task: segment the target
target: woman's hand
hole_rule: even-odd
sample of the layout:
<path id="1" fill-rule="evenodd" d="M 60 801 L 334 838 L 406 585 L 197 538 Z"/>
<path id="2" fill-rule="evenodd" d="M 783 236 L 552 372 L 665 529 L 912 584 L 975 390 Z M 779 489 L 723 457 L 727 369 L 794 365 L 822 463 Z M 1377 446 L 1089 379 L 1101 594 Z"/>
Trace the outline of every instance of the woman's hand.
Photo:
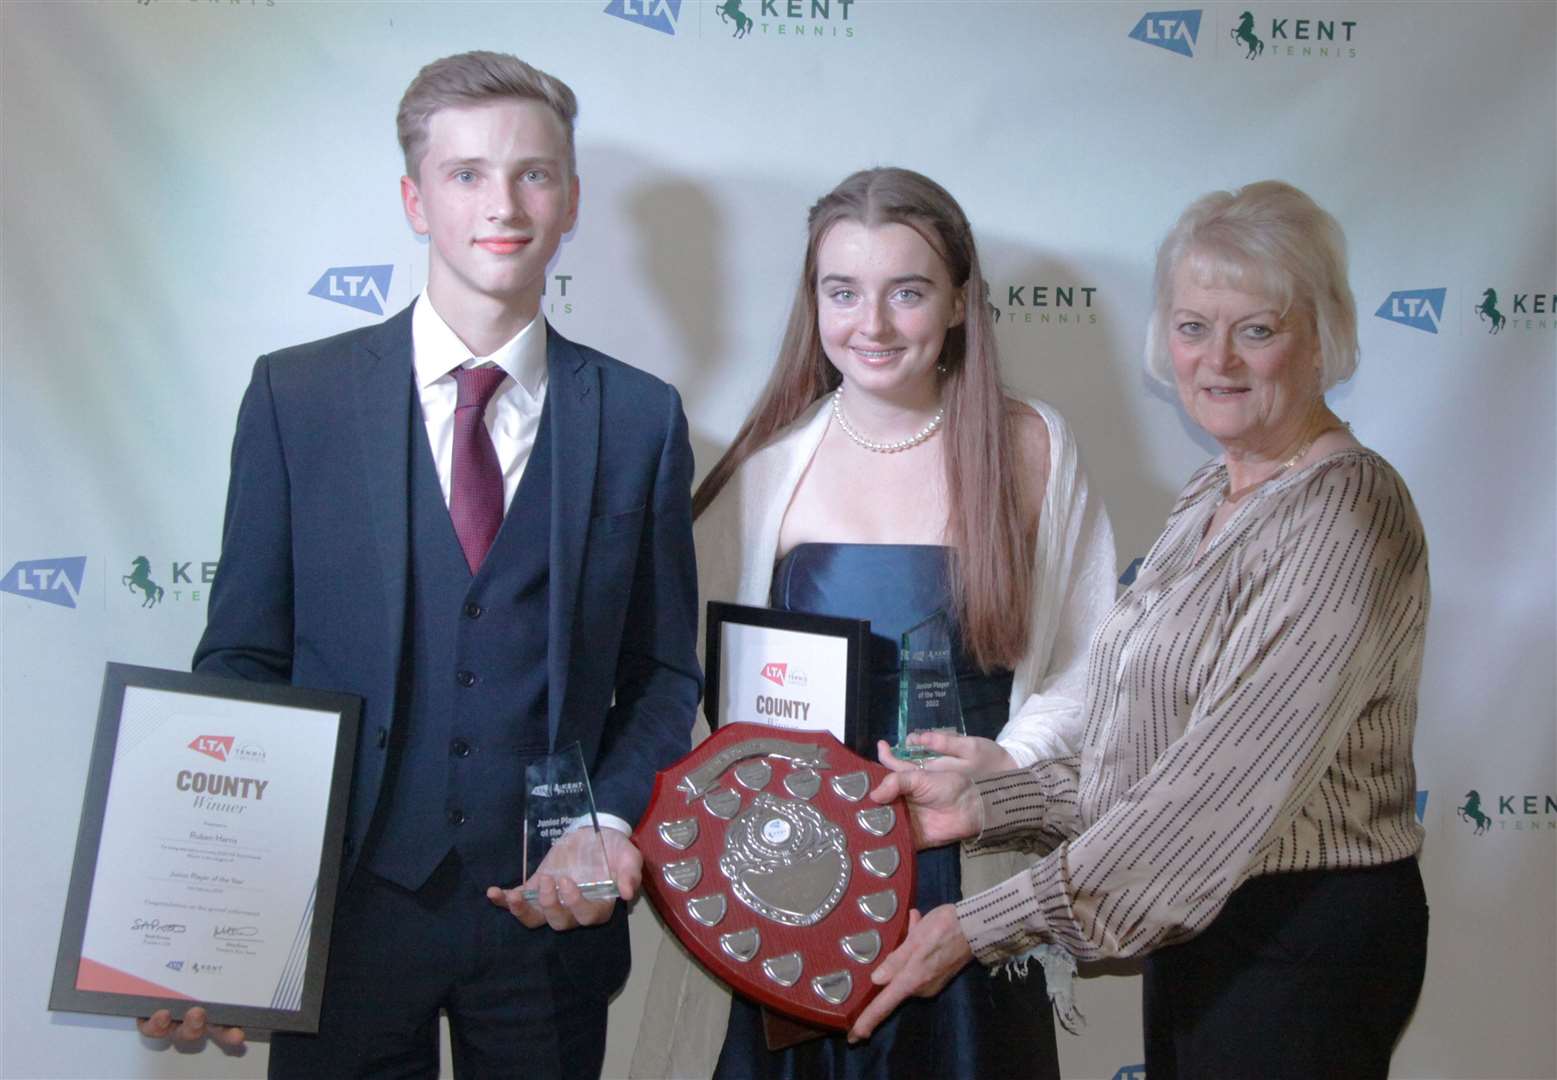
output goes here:
<path id="1" fill-rule="evenodd" d="M 1013 770 L 1019 767 L 1006 750 L 992 740 L 983 737 L 959 735 L 946 731 L 926 730 L 909 735 L 907 741 L 911 745 L 921 746 L 942 756 L 925 759 L 924 766 L 925 771 L 958 771 L 979 778 Z"/>
<path id="2" fill-rule="evenodd" d="M 972 781 L 966 773 L 946 770 L 933 771 L 896 758 L 883 740 L 877 744 L 879 759 L 891 771 L 869 794 L 877 803 L 889 803 L 900 797 L 907 801 L 916 850 L 925 849 L 976 836 L 982 828 L 982 807 Z"/>
<path id="3" fill-rule="evenodd" d="M 911 912 L 908 933 L 902 945 L 891 953 L 871 974 L 871 982 L 884 987 L 862 1013 L 848 1034 L 849 1042 L 863 1040 L 909 996 L 933 997 L 974 957 L 971 948 L 959 925 L 954 905 L 945 903 L 922 917 L 917 912 Z"/>

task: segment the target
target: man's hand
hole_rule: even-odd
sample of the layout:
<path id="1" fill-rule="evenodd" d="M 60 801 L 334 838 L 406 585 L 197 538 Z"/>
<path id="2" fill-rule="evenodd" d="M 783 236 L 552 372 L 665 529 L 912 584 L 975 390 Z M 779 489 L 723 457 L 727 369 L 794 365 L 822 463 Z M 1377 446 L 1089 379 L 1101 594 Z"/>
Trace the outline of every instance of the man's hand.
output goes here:
<path id="1" fill-rule="evenodd" d="M 1018 767 L 1007 751 L 994 741 L 983 737 L 958 735 L 949 731 L 928 730 L 913 733 L 907 738 L 908 744 L 922 746 L 943 756 L 924 759 L 923 768 L 927 771 L 955 771 L 967 773 L 974 777 L 983 777 L 1014 770 Z"/>
<path id="2" fill-rule="evenodd" d="M 555 843 L 533 876 L 517 888 L 505 889 L 495 886 L 487 889 L 487 896 L 494 905 L 506 908 L 527 927 L 536 928 L 546 925 L 558 931 L 604 923 L 612 916 L 616 899 L 590 900 L 579 891 L 579 883 L 560 871 L 562 867 L 578 865 L 584 845 L 603 842 L 609 871 L 623 900 L 631 902 L 636 896 L 642 878 L 642 857 L 626 834 L 606 825 L 598 830 L 583 827 L 570 832 Z M 534 902 L 525 901 L 521 893 L 531 888 L 539 894 Z"/>
<path id="3" fill-rule="evenodd" d="M 193 1006 L 187 1010 L 182 1021 L 175 1025 L 168 1009 L 157 1010 L 150 1017 L 137 1020 L 137 1027 L 143 1036 L 153 1039 L 168 1039 L 175 1043 L 186 1044 L 196 1043 L 208 1037 L 224 1049 L 235 1050 L 242 1048 L 245 1042 L 244 1029 L 235 1026 L 207 1025 L 206 1010 L 199 1006 Z"/>
<path id="4" fill-rule="evenodd" d="M 849 1042 L 864 1040 L 909 996 L 934 997 L 973 957 L 972 950 L 959 925 L 954 905 L 945 903 L 922 917 L 911 911 L 908 935 L 902 945 L 888 956 L 871 974 L 871 982 L 884 987 L 861 1014 L 848 1034 Z"/>
<path id="5" fill-rule="evenodd" d="M 925 849 L 976 836 L 982 828 L 982 809 L 977 793 L 967 773 L 949 770 L 931 771 L 895 757 L 886 743 L 878 742 L 878 758 L 891 772 L 869 794 L 877 803 L 888 803 L 901 796 L 906 799 L 916 849 Z"/>

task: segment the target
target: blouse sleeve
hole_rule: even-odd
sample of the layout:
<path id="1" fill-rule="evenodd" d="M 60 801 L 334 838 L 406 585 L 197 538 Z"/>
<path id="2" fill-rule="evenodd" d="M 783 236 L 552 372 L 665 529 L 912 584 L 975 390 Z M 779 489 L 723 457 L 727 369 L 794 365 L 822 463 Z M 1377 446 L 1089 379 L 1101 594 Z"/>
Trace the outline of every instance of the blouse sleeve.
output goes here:
<path id="1" fill-rule="evenodd" d="M 1272 542 L 1223 554 L 1247 560 L 1231 574 L 1226 592 L 1203 601 L 1217 608 L 1200 624 L 1221 643 L 1197 686 L 1184 733 L 1164 750 L 1138 782 L 1108 800 L 1108 809 L 1085 831 L 1055 848 L 1028 870 L 958 904 L 959 921 L 979 960 L 990 965 L 1052 941 L 1082 960 L 1132 956 L 1191 935 L 1216 915 L 1262 854 L 1308 803 L 1353 726 L 1374 723 L 1373 711 L 1392 699 L 1405 699 L 1414 717 L 1416 665 L 1398 661 L 1420 651 L 1428 598 L 1426 545 L 1408 494 L 1388 464 L 1368 454 L 1328 466 L 1271 509 Z M 1069 767 L 1045 761 L 1018 782 L 984 781 L 985 832 L 993 839 L 1073 826 L 1077 818 L 1049 805 L 1054 798 L 1077 799 L 1075 760 Z M 1127 688 L 1138 696 L 1167 691 L 1168 673 L 1153 673 L 1150 686 Z"/>

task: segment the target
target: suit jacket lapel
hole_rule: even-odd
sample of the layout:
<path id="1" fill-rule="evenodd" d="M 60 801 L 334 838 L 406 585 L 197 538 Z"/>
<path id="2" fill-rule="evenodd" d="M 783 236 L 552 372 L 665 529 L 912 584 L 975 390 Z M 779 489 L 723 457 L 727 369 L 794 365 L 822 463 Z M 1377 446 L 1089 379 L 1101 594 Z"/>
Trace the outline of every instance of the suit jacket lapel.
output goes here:
<path id="1" fill-rule="evenodd" d="M 548 403 L 551 410 L 552 468 L 548 643 L 548 721 L 551 746 L 556 747 L 563 718 L 577 602 L 591 511 L 599 447 L 600 423 L 599 372 L 576 347 L 547 324 Z"/>
<path id="2" fill-rule="evenodd" d="M 362 476 L 371 515 L 369 526 L 382 568 L 383 599 L 390 650 L 397 663 L 403 646 L 409 551 L 409 436 L 413 411 L 411 312 L 410 306 L 360 341 L 351 355 L 351 384 L 340 388 L 354 403 L 353 415 L 362 461 Z M 395 716 L 392 700 L 388 716 Z"/>

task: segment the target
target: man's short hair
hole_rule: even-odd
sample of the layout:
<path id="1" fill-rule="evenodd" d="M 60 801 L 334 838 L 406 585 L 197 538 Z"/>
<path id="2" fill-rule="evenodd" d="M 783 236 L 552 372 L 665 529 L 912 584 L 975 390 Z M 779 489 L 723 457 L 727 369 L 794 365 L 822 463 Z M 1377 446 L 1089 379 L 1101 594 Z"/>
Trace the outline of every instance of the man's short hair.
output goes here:
<path id="1" fill-rule="evenodd" d="M 407 175 L 417 180 L 419 165 L 427 150 L 429 117 L 439 109 L 477 105 L 503 99 L 534 100 L 547 105 L 561 122 L 566 133 L 569 175 L 577 176 L 573 134 L 578 105 L 574 92 L 559 79 L 532 66 L 510 54 L 476 50 L 439 59 L 423 67 L 407 89 L 399 105 L 396 130 L 404 155 Z"/>

